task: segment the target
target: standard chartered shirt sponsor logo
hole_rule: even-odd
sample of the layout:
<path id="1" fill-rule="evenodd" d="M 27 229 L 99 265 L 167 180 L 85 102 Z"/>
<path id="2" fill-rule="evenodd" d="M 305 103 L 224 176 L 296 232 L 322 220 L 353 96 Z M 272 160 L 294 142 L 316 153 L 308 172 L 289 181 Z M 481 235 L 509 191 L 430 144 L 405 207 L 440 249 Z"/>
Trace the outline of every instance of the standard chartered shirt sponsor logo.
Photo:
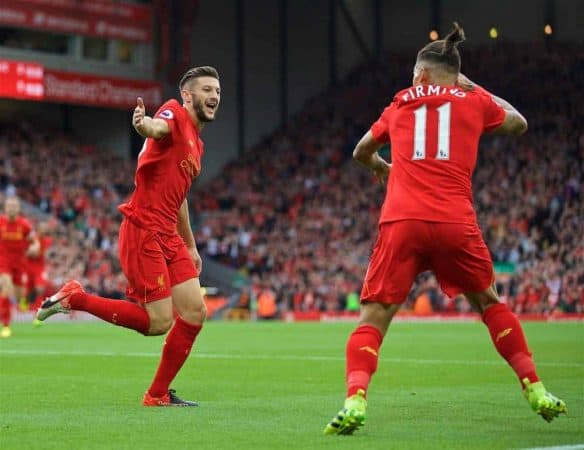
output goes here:
<path id="1" fill-rule="evenodd" d="M 196 176 L 197 176 L 200 171 L 200 167 L 195 158 L 192 154 L 188 154 L 186 158 L 186 159 L 180 161 L 180 167 L 186 171 L 190 176 L 192 178 Z"/>

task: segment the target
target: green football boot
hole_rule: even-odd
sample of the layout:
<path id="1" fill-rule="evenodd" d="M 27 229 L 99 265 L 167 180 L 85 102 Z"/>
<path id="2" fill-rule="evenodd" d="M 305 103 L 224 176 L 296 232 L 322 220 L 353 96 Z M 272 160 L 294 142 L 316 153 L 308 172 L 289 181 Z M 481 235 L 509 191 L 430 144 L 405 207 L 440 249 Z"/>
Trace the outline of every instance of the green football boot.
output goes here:
<path id="1" fill-rule="evenodd" d="M 532 409 L 546 421 L 550 422 L 561 414 L 567 414 L 567 408 L 565 402 L 555 396 L 546 390 L 542 382 L 531 383 L 527 378 L 523 379 L 523 384 L 525 385 L 524 394 Z"/>
<path id="2" fill-rule="evenodd" d="M 365 391 L 360 389 L 355 395 L 348 397 L 345 401 L 344 406 L 332 420 L 326 426 L 324 430 L 324 435 L 351 435 L 365 423 L 367 402 L 365 398 Z"/>

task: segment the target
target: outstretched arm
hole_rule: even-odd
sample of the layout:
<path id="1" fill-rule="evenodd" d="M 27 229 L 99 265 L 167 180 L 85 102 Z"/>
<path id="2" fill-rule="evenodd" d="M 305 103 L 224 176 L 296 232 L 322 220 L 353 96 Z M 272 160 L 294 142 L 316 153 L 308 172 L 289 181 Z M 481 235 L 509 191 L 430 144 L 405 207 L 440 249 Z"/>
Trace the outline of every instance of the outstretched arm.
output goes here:
<path id="1" fill-rule="evenodd" d="M 132 123 L 136 131 L 142 136 L 146 138 L 150 138 L 159 139 L 169 134 L 170 130 L 168 123 L 164 120 L 157 118 L 152 118 L 145 115 L 145 108 L 142 97 L 137 97 L 137 105 L 134 111 L 133 116 Z"/>
<path id="2" fill-rule="evenodd" d="M 509 135 L 522 135 L 527 131 L 528 127 L 527 121 L 523 115 L 512 105 L 507 101 L 489 92 L 494 101 L 505 110 L 505 118 L 503 122 L 499 127 L 492 131 L 491 133 Z M 470 90 L 476 88 L 485 90 L 469 79 L 464 75 L 461 72 L 458 77 L 457 84 L 464 89 Z"/>
<path id="3" fill-rule="evenodd" d="M 353 158 L 374 173 L 380 183 L 384 183 L 388 177 L 392 165 L 388 163 L 379 155 L 378 150 L 384 145 L 374 139 L 370 130 L 360 139 L 353 152 Z"/>

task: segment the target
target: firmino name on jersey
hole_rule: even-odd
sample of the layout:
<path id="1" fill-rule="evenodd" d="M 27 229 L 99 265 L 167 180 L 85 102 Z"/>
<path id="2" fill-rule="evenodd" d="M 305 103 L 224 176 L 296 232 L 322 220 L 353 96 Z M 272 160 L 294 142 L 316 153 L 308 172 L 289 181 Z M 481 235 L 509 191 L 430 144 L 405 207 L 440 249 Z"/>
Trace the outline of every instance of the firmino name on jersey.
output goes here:
<path id="1" fill-rule="evenodd" d="M 412 100 L 422 97 L 437 95 L 441 95 L 448 94 L 456 96 L 461 98 L 466 97 L 466 93 L 458 88 L 452 87 L 447 87 L 432 85 L 419 85 L 408 89 L 406 93 L 402 95 L 402 99 L 406 102 Z"/>

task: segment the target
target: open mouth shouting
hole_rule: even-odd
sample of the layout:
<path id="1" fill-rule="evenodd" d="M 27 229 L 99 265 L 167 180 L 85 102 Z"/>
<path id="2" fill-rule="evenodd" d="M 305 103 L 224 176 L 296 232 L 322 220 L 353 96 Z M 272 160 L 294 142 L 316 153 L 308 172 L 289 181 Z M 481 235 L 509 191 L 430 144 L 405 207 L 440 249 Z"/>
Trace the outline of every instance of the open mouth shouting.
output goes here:
<path id="1" fill-rule="evenodd" d="M 207 112 L 211 114 L 212 115 L 214 115 L 218 107 L 219 102 L 216 100 L 209 100 L 205 102 L 205 106 L 207 110 Z"/>

